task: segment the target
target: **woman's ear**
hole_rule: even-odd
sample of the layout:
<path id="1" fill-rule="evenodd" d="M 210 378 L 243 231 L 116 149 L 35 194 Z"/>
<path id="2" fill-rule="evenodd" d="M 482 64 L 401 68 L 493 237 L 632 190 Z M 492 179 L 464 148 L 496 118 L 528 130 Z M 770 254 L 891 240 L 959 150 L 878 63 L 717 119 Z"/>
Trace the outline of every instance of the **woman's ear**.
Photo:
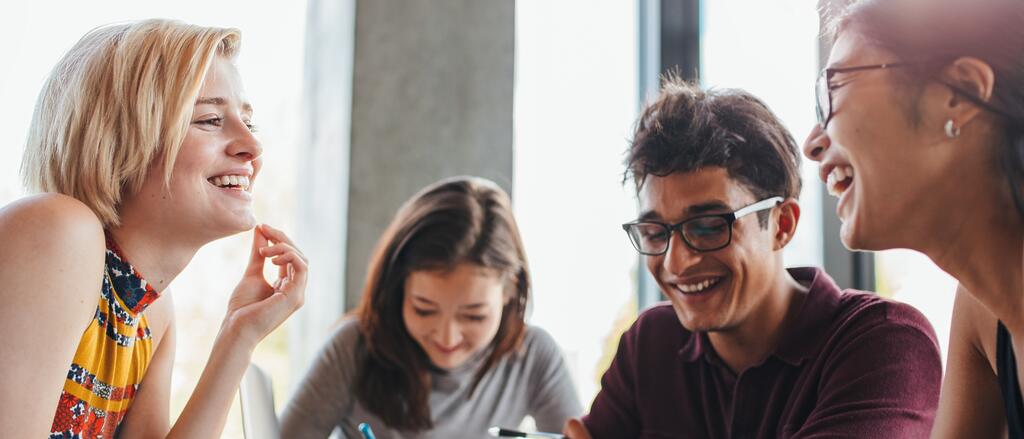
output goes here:
<path id="1" fill-rule="evenodd" d="M 774 250 L 781 250 L 790 242 L 795 234 L 800 217 L 801 211 L 798 202 L 795 198 L 788 198 L 775 208 L 778 213 L 775 219 L 776 230 Z"/>
<path id="2" fill-rule="evenodd" d="M 943 106 L 943 111 L 956 129 L 965 126 L 981 112 L 982 108 L 977 105 L 976 101 L 989 102 L 993 94 L 995 77 L 991 66 L 978 58 L 970 57 L 961 57 L 954 61 L 941 72 L 941 81 L 955 89 L 951 90 Z"/>
<path id="3" fill-rule="evenodd" d="M 511 301 L 516 295 L 518 290 L 518 286 L 517 277 L 515 274 L 505 274 L 505 284 L 503 290 L 502 306 L 504 307 L 509 305 Z"/>

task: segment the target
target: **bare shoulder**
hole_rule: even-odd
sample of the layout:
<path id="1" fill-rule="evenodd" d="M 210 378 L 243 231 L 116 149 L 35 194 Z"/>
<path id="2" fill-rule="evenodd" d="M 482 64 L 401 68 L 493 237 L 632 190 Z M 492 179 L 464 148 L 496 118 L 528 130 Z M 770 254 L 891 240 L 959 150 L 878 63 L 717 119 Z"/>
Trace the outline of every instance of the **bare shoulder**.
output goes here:
<path id="1" fill-rule="evenodd" d="M 46 193 L 22 198 L 0 208 L 0 234 L 9 244 L 13 239 L 15 243 L 30 242 L 36 246 L 52 244 L 67 248 L 79 244 L 103 247 L 103 227 L 99 219 L 88 206 L 73 198 L 62 194 Z M 65 242 L 60 241 L 69 238 L 75 240 Z"/>
<path id="2" fill-rule="evenodd" d="M 13 426 L 13 437 L 40 436 L 53 421 L 53 413 L 82 334 L 94 316 L 99 299 L 103 273 L 105 250 L 104 235 L 101 223 L 88 207 L 70 197 L 52 194 L 44 194 L 21 199 L 0 209 L 0 240 L 4 247 L 0 254 L 0 301 L 0 333 L 13 335 L 0 340 L 0 388 L 18 388 L 18 392 L 0 395 L 0 422 L 7 434 Z M 38 396 L 26 399 L 25 394 Z"/>
<path id="3" fill-rule="evenodd" d="M 1006 421 L 996 374 L 995 357 L 996 317 L 962 286 L 958 286 L 953 312 L 947 360 L 947 369 L 943 380 L 939 405 L 931 435 L 933 439 L 973 437 L 981 438 L 994 437 L 1006 437 Z"/>
<path id="4" fill-rule="evenodd" d="M 986 359 L 993 372 L 996 370 L 996 344 L 997 318 L 963 286 L 958 284 L 952 319 L 952 326 L 959 330 L 952 332 L 951 336 L 960 337 L 960 342 L 973 348 Z"/>
<path id="5" fill-rule="evenodd" d="M 12 287 L 0 290 L 0 298 L 16 308 L 28 306 L 55 312 L 54 318 L 68 317 L 60 311 L 66 310 L 82 316 L 82 309 L 94 307 L 102 278 L 105 245 L 102 224 L 89 208 L 76 199 L 61 194 L 41 194 L 20 199 L 0 209 L 0 242 L 4 243 L 4 252 L 0 252 L 0 276 L 5 284 Z M 31 291 L 49 291 L 61 294 L 26 294 Z M 75 320 L 87 321 L 89 314 Z"/>

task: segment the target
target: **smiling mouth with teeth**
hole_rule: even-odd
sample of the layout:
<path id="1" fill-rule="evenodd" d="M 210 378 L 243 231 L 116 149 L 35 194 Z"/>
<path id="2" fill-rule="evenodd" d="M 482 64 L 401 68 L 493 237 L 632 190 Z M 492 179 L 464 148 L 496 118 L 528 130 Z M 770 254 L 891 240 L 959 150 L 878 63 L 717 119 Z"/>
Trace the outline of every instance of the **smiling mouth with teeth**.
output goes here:
<path id="1" fill-rule="evenodd" d="M 838 197 L 842 195 L 852 184 L 854 177 L 854 172 L 852 166 L 835 166 L 827 176 L 826 184 L 829 194 Z"/>
<path id="2" fill-rule="evenodd" d="M 207 180 L 215 186 L 222 188 L 229 189 L 248 191 L 250 187 L 250 177 L 243 175 L 227 175 L 223 176 L 212 177 Z"/>
<path id="3" fill-rule="evenodd" d="M 675 285 L 677 289 L 684 294 L 697 294 L 702 293 L 719 283 L 722 279 L 720 276 L 719 277 L 707 279 L 703 281 L 690 284 L 677 284 Z"/>

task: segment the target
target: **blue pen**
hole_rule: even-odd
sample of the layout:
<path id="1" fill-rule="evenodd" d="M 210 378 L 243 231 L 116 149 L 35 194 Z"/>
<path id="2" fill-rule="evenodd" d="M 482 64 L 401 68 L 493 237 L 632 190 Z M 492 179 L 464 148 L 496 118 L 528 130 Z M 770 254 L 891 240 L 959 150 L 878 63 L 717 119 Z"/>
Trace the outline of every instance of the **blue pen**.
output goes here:
<path id="1" fill-rule="evenodd" d="M 370 426 L 366 423 L 362 423 L 357 426 L 365 439 L 375 439 L 375 437 Z"/>

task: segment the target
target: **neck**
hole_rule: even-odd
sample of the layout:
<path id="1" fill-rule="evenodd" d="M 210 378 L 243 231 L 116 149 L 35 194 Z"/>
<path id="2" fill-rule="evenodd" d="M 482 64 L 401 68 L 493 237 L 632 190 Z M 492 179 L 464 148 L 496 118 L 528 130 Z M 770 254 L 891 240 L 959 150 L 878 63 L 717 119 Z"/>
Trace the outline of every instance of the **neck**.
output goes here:
<path id="1" fill-rule="evenodd" d="M 763 296 L 767 298 L 754 308 L 754 315 L 749 316 L 740 326 L 726 330 L 709 332 L 708 337 L 716 352 L 734 373 L 740 374 L 747 369 L 763 362 L 774 350 L 777 346 L 781 335 L 791 319 L 797 312 L 804 301 L 808 288 L 798 282 L 784 269 L 780 269 L 780 274 L 770 286 L 772 290 Z"/>
<path id="2" fill-rule="evenodd" d="M 203 244 L 191 242 L 175 237 L 173 233 L 168 233 L 166 228 L 155 226 L 151 222 L 139 221 L 131 217 L 122 217 L 121 225 L 109 231 L 126 259 L 146 280 L 157 292 L 163 292 L 166 288 L 187 265 Z"/>
<path id="3" fill-rule="evenodd" d="M 936 152 L 947 151 L 957 157 L 947 157 L 941 161 L 950 164 L 942 174 L 944 178 L 935 178 L 928 193 L 915 202 L 918 207 L 914 222 L 905 226 L 904 236 L 907 241 L 899 245 L 923 252 L 939 267 L 957 279 L 964 288 L 998 318 L 1016 335 L 1024 334 L 1024 298 L 1022 294 L 1022 239 L 1024 235 L 1024 224 L 1013 201 L 1012 193 L 1004 172 L 995 164 L 1003 160 L 994 142 L 1003 141 L 989 136 L 996 128 L 990 126 L 969 131 L 977 134 L 972 138 L 962 138 L 960 144 L 945 148 L 936 148 Z M 973 152 L 969 154 L 956 153 L 967 147 Z"/>
<path id="4" fill-rule="evenodd" d="M 929 230 L 930 242 L 915 248 L 928 256 L 942 269 L 951 275 L 1016 335 L 1024 332 L 1024 296 L 1022 292 L 1022 241 L 1024 237 L 1024 226 L 1007 190 L 982 191 L 962 204 L 953 204 L 949 212 Z"/>

